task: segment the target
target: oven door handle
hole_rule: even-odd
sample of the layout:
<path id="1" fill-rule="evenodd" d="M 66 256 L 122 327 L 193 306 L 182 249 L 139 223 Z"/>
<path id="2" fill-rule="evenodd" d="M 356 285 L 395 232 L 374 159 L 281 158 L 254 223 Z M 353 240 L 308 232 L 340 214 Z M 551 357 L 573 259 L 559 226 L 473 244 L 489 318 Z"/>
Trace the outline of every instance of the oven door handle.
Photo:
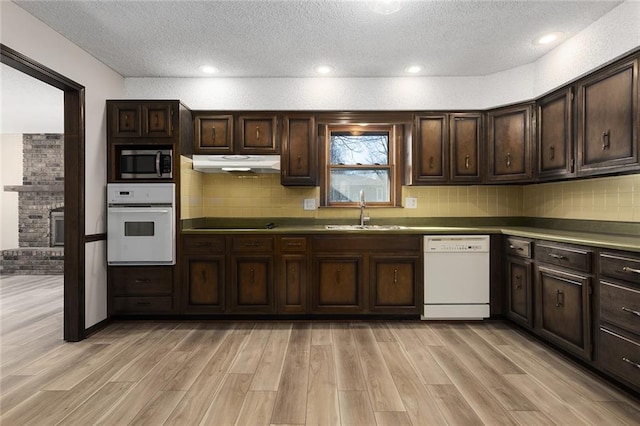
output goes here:
<path id="1" fill-rule="evenodd" d="M 143 208 L 130 208 L 124 207 L 120 208 L 108 207 L 108 213 L 171 213 L 171 209 L 163 209 Z"/>

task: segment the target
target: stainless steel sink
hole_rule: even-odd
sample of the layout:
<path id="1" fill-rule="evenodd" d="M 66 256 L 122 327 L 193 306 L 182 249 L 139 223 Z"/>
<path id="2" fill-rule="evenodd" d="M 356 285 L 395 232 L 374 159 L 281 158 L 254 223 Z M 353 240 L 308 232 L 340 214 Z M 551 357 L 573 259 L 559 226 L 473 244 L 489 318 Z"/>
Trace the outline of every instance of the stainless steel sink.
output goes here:
<path id="1" fill-rule="evenodd" d="M 325 228 L 329 230 L 394 230 L 407 229 L 407 226 L 393 225 L 325 225 Z"/>

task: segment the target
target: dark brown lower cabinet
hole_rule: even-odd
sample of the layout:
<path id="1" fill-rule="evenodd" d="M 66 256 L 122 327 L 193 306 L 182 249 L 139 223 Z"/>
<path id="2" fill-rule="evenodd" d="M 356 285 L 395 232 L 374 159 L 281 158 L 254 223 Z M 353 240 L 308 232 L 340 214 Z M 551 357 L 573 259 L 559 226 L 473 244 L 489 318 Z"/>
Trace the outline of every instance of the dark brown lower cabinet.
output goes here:
<path id="1" fill-rule="evenodd" d="M 224 312 L 226 307 L 225 298 L 225 258 L 223 255 L 215 256 L 205 256 L 200 255 L 186 257 L 182 265 L 184 280 L 183 289 L 184 311 L 191 313 L 213 313 Z"/>
<path id="2" fill-rule="evenodd" d="M 108 271 L 109 313 L 115 315 L 122 314 L 126 315 L 147 314 L 168 314 L 175 313 L 173 299 L 173 266 L 109 266 Z"/>
<path id="3" fill-rule="evenodd" d="M 273 257 L 270 255 L 237 255 L 231 257 L 231 276 L 230 289 L 231 293 L 230 304 L 230 311 L 233 313 L 269 313 L 274 311 L 273 276 Z"/>
<path id="4" fill-rule="evenodd" d="M 363 291 L 363 261 L 362 256 L 353 255 L 341 257 L 329 256 L 315 256 L 315 266 L 317 273 L 317 284 L 314 289 L 313 300 L 313 310 L 320 313 L 324 312 L 343 313 L 360 313 L 364 311 L 365 303 Z"/>
<path id="5" fill-rule="evenodd" d="M 277 288 L 278 292 L 277 311 L 283 313 L 305 313 L 307 310 L 307 277 L 308 273 L 307 268 L 307 259 L 306 255 L 292 254 L 285 254 L 280 256 L 279 269 L 279 280 Z"/>
<path id="6" fill-rule="evenodd" d="M 370 311 L 375 312 L 383 312 L 392 310 L 395 314 L 404 311 L 409 314 L 414 313 L 420 313 L 421 306 L 417 302 L 419 295 L 417 286 L 420 281 L 418 276 L 419 266 L 419 260 L 417 256 L 370 256 Z"/>
<path id="7" fill-rule="evenodd" d="M 592 359 L 591 336 L 590 293 L 591 278 L 585 275 L 568 272 L 550 267 L 536 265 L 536 330 L 541 336 L 563 348 L 587 360 Z"/>
<path id="8" fill-rule="evenodd" d="M 531 281 L 532 271 L 531 260 L 512 257 L 507 257 L 507 299 L 506 314 L 508 318 L 528 328 L 533 328 L 533 298 Z"/>

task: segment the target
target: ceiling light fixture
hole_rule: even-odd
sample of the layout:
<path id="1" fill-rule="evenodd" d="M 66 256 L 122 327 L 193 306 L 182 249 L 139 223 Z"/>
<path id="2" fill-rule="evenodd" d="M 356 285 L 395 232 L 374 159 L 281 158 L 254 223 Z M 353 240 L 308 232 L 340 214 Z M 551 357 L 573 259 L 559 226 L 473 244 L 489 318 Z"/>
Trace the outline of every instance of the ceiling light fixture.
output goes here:
<path id="1" fill-rule="evenodd" d="M 534 39 L 532 43 L 535 45 L 546 45 L 558 40 L 563 36 L 563 32 L 554 32 L 550 33 L 544 34 Z"/>
<path id="2" fill-rule="evenodd" d="M 334 69 L 332 66 L 328 65 L 319 65 L 314 68 L 317 73 L 325 75 L 328 74 L 332 73 Z"/>
<path id="3" fill-rule="evenodd" d="M 405 68 L 405 72 L 412 74 L 415 74 L 423 70 L 422 66 L 418 65 L 413 65 L 411 66 L 407 66 L 409 67 Z"/>
<path id="4" fill-rule="evenodd" d="M 380 14 L 384 15 L 388 15 L 396 12 L 400 10 L 402 6 L 401 5 L 400 1 L 394 0 L 379 0 L 374 2 L 371 8 L 374 12 Z"/>
<path id="5" fill-rule="evenodd" d="M 207 74 L 214 74 L 218 72 L 218 70 L 216 67 L 209 65 L 202 65 L 199 67 L 200 71 L 201 71 Z"/>

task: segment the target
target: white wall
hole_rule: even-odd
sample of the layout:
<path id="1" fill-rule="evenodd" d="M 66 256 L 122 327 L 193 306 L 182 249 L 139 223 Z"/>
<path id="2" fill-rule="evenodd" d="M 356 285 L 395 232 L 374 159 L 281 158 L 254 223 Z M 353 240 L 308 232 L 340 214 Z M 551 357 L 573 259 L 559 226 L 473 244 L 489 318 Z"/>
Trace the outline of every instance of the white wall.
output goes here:
<path id="1" fill-rule="evenodd" d="M 86 172 L 85 189 L 86 193 L 85 210 L 86 234 L 93 234 L 105 232 L 106 224 L 105 188 L 106 184 L 106 117 L 105 101 L 112 98 L 116 99 L 124 97 L 124 81 L 122 77 L 52 29 L 10 1 L 0 1 L 0 41 L 5 45 L 48 67 L 85 87 L 85 168 Z M 104 253 L 104 241 L 88 244 L 86 251 L 86 290 L 85 301 L 86 319 L 85 326 L 89 327 L 106 318 L 106 256 L 95 256 L 95 253 Z"/>
<path id="2" fill-rule="evenodd" d="M 192 109 L 299 110 L 417 110 L 442 109 L 484 109 L 532 99 L 584 74 L 640 45 L 640 1 L 628 0 L 576 35 L 535 62 L 509 70 L 485 76 L 464 77 L 367 78 L 125 78 L 125 93 L 127 98 L 179 99 Z"/>
<path id="3" fill-rule="evenodd" d="M 4 185 L 21 185 L 23 172 L 22 163 L 22 134 L 0 134 L 0 250 L 18 248 L 18 192 L 4 192 Z"/>

